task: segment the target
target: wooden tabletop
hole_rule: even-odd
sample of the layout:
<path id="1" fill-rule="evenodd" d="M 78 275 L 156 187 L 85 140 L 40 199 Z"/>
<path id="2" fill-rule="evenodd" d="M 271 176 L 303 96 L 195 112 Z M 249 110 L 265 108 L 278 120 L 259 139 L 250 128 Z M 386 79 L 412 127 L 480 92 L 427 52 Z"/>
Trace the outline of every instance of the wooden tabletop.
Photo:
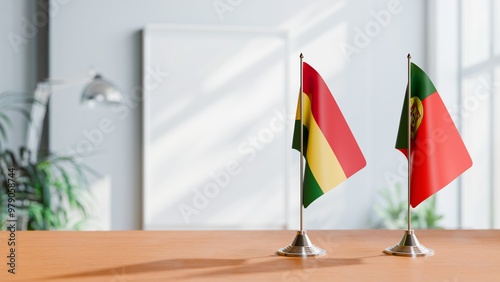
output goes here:
<path id="1" fill-rule="evenodd" d="M 0 281 L 184 281 L 386 281 L 427 281 L 452 282 L 475 281 L 500 281 L 500 230 L 417 230 L 416 234 L 422 244 L 435 250 L 435 255 L 431 257 L 410 258 L 385 255 L 382 250 L 399 242 L 404 232 L 397 230 L 365 230 L 343 231 L 308 231 L 309 236 L 315 244 L 327 250 L 327 256 L 305 259 L 276 256 L 276 250 L 291 243 L 296 231 L 125 231 L 93 232 L 51 231 L 19 231 L 15 233 L 15 274 L 8 273 L 10 249 L 8 245 L 11 232 L 0 232 Z"/>

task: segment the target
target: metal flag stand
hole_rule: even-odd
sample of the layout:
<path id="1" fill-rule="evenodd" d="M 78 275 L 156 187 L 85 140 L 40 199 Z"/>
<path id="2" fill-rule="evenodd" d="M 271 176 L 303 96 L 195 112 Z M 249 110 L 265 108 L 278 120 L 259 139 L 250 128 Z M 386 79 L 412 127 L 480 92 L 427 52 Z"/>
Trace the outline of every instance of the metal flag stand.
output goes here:
<path id="1" fill-rule="evenodd" d="M 299 257 L 318 256 L 325 255 L 326 251 L 314 245 L 310 240 L 307 234 L 307 231 L 303 229 L 303 182 L 304 162 L 304 158 L 301 154 L 300 159 L 300 225 L 300 229 L 297 233 L 294 240 L 291 244 L 286 247 L 279 249 L 277 252 L 278 255 L 285 256 Z M 300 129 L 300 153 L 304 152 L 303 127 L 302 123 L 303 119 L 303 55 L 301 52 L 300 57 L 300 94 L 299 92 L 300 100 L 299 107 L 301 124 Z"/>
<path id="2" fill-rule="evenodd" d="M 386 248 L 383 252 L 390 255 L 405 256 L 411 257 L 430 256 L 434 255 L 434 250 L 427 248 L 421 244 L 419 242 L 414 232 L 411 228 L 410 199 L 411 183 L 411 65 L 410 61 L 412 56 L 409 53 L 407 57 L 408 61 L 408 93 L 407 97 L 408 109 L 408 204 L 407 217 L 408 227 L 399 244 Z"/>

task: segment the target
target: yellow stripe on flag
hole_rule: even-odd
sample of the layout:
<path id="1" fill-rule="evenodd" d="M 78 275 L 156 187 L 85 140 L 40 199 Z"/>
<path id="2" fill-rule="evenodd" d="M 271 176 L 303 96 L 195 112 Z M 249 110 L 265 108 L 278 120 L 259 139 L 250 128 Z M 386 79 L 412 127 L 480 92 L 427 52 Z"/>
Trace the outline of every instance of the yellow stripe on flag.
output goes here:
<path id="1" fill-rule="evenodd" d="M 303 123 L 308 129 L 309 133 L 307 147 L 307 154 L 306 159 L 313 175 L 321 188 L 325 193 L 347 179 L 347 178 L 336 156 L 312 115 L 310 99 L 306 94 L 303 94 L 304 100 L 303 113 L 304 119 Z M 296 119 L 300 121 L 300 111 L 297 111 Z"/>

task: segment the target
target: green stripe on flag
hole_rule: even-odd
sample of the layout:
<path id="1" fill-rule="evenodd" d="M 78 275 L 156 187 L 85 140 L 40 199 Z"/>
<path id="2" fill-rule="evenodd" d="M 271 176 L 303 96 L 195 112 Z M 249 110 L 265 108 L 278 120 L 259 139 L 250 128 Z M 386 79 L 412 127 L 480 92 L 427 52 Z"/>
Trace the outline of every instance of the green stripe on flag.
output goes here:
<path id="1" fill-rule="evenodd" d="M 423 70 L 413 63 L 411 63 L 411 91 L 412 97 L 416 96 L 422 101 L 431 95 L 438 92 L 432 82 Z M 408 86 L 407 86 L 402 110 L 396 143 L 396 149 L 407 149 L 408 147 Z"/>
<path id="2" fill-rule="evenodd" d="M 301 147 L 300 144 L 300 131 L 301 121 L 299 120 L 295 120 L 295 124 L 292 143 L 292 148 L 295 149 L 300 152 Z M 307 156 L 307 148 L 308 142 L 309 132 L 308 128 L 304 125 L 303 128 L 303 132 L 304 136 L 303 140 L 304 144 L 303 143 L 304 151 L 304 156 Z"/>
<path id="3" fill-rule="evenodd" d="M 321 188 L 313 175 L 306 157 L 306 165 L 304 174 L 303 195 L 303 204 L 306 209 L 314 200 L 324 194 L 323 190 Z M 295 125 L 292 147 L 300 152 L 300 131 L 301 121 L 296 119 Z M 305 155 L 307 155 L 307 146 L 309 131 L 307 127 L 303 125 L 304 141 L 303 139 Z"/>
<path id="4" fill-rule="evenodd" d="M 432 82 L 422 69 L 413 63 L 411 63 L 411 83 L 412 97 L 417 96 L 422 101 L 430 95 L 436 92 L 436 89 Z"/>
<path id="5" fill-rule="evenodd" d="M 323 190 L 321 189 L 316 180 L 310 169 L 309 164 L 306 164 L 305 172 L 304 177 L 303 198 L 303 202 L 304 208 L 306 208 L 315 200 L 324 194 Z"/>

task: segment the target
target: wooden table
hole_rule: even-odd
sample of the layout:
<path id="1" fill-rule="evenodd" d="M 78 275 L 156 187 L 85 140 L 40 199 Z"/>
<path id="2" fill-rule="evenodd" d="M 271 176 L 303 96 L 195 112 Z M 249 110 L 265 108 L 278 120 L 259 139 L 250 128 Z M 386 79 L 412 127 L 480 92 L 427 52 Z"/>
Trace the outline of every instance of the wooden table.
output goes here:
<path id="1" fill-rule="evenodd" d="M 183 280 L 224 281 L 424 281 L 454 282 L 473 281 L 500 281 L 500 230 L 417 230 L 416 234 L 422 244 L 435 250 L 435 256 L 416 258 L 389 256 L 382 253 L 383 249 L 397 243 L 403 234 L 402 230 L 358 230 L 354 231 L 307 231 L 313 243 L 326 249 L 328 254 L 324 257 L 303 259 L 276 256 L 274 251 L 291 243 L 296 231 L 119 231 L 107 232 L 19 231 L 15 234 L 16 246 L 16 275 L 7 272 L 10 251 L 7 245 L 10 232 L 0 232 L 0 281 L 178 281 Z"/>

